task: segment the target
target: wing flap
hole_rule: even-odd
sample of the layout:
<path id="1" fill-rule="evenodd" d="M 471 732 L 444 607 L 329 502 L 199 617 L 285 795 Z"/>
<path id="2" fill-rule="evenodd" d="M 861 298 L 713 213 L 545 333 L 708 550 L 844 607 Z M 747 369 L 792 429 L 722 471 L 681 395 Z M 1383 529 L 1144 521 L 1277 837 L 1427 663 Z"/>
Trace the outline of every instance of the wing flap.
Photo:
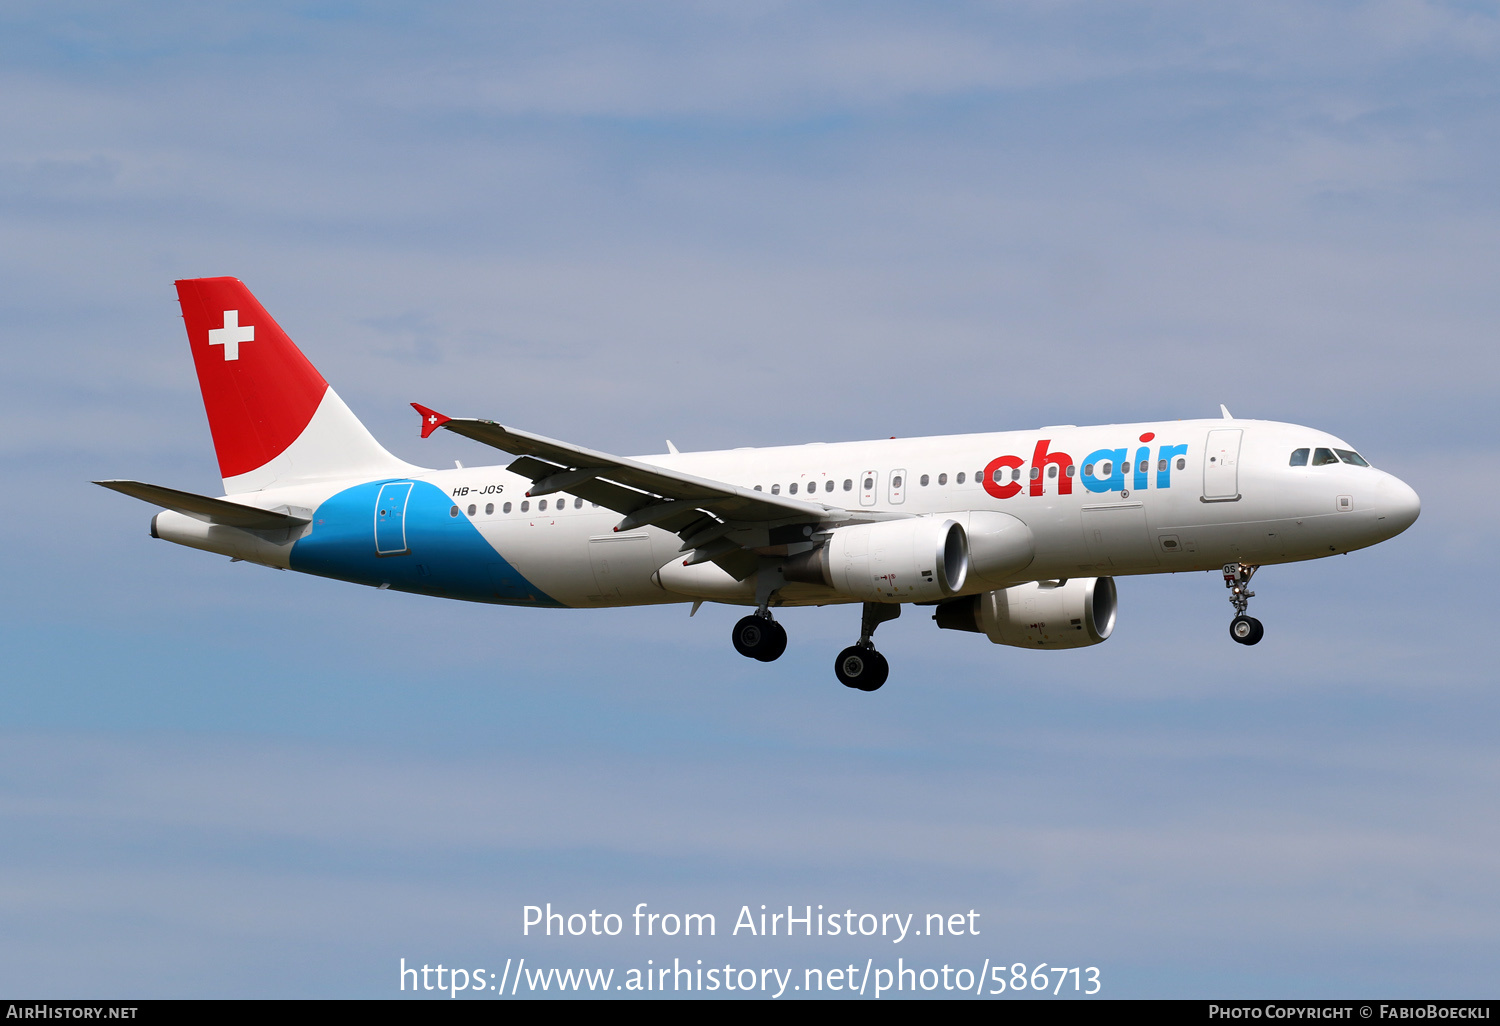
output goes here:
<path id="1" fill-rule="evenodd" d="M 258 508 L 223 499 L 210 497 L 141 482 L 126 480 L 105 480 L 92 483 L 208 523 L 252 530 L 269 530 L 291 528 L 309 523 L 308 519 Z"/>

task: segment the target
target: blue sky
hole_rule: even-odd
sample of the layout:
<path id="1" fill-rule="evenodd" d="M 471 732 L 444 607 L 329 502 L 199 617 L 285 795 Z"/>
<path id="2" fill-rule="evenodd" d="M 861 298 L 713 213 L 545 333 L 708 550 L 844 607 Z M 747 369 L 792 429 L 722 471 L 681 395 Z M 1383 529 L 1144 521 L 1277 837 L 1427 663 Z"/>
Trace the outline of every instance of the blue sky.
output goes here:
<path id="1" fill-rule="evenodd" d="M 1490 651 L 1500 249 L 1500 18 L 1492 4 L 1361 4 L 545 4 L 7 4 L 0 14 L 0 457 L 6 469 L 0 761 L 0 990 L 39 996 L 391 996 L 399 959 L 499 968 L 508 956 L 621 968 L 674 956 L 799 966 L 892 954 L 876 945 L 552 941 L 520 937 L 523 904 L 627 910 L 637 902 L 732 917 L 741 905 L 809 903 L 883 911 L 981 910 L 989 934 L 928 944 L 922 959 L 1099 965 L 1108 996 L 1491 996 L 1500 941 L 1498 709 Z M 1241 651 L 1224 635 L 1231 608 L 1213 575 L 1121 579 L 1121 624 L 1107 644 L 1075 653 L 1013 652 L 908 615 L 880 630 L 893 681 L 874 697 L 839 689 L 828 664 L 858 630 L 850 610 L 790 611 L 787 656 L 750 666 L 727 644 L 733 609 L 558 612 L 469 607 L 277 573 L 150 541 L 147 509 L 86 482 L 124 476 L 207 492 L 219 482 L 170 282 L 219 273 L 242 277 L 391 450 L 430 467 L 487 457 L 461 438 L 418 439 L 412 399 L 622 453 L 696 449 L 1216 414 L 1306 422 L 1340 435 L 1420 491 L 1424 515 L 1404 536 L 1365 553 L 1265 571 L 1255 580 L 1266 642 Z"/>

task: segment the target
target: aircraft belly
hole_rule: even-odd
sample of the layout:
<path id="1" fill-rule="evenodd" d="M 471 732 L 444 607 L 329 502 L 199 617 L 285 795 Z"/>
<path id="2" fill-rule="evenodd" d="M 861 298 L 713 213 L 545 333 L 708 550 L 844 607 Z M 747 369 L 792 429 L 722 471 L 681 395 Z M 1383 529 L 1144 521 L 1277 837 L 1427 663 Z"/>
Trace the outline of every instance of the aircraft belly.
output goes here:
<path id="1" fill-rule="evenodd" d="M 667 593 L 651 581 L 653 572 L 676 553 L 680 543 L 674 534 L 652 529 L 617 534 L 612 528 L 619 522 L 619 514 L 603 511 L 579 515 L 512 517 L 486 526 L 485 533 L 525 578 L 536 583 L 543 591 L 569 606 L 612 606 L 683 601 L 682 597 Z"/>

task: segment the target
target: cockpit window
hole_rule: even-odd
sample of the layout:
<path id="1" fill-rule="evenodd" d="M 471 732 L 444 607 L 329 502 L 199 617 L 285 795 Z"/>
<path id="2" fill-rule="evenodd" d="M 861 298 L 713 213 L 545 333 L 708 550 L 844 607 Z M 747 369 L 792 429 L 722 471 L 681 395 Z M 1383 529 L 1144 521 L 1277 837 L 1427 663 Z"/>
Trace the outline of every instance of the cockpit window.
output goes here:
<path id="1" fill-rule="evenodd" d="M 1355 452 L 1347 450 L 1338 449 L 1334 450 L 1344 463 L 1359 466 L 1367 467 L 1370 465 L 1360 455 Z"/>
<path id="2" fill-rule="evenodd" d="M 1300 448 L 1293 451 L 1291 455 L 1289 465 L 1295 467 L 1302 467 L 1307 465 L 1310 452 L 1310 448 Z"/>
<path id="3" fill-rule="evenodd" d="M 1312 466 L 1321 466 L 1335 464 L 1339 462 L 1331 449 L 1321 447 L 1316 449 L 1313 455 L 1311 463 Z"/>

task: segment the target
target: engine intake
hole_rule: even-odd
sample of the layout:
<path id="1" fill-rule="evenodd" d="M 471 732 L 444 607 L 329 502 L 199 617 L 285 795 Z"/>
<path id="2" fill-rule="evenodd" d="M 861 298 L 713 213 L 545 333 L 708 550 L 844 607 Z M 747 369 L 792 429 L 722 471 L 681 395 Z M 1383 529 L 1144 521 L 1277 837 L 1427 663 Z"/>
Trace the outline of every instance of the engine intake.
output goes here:
<path id="1" fill-rule="evenodd" d="M 1030 582 L 942 603 L 933 617 L 940 628 L 984 633 L 992 643 L 1024 648 L 1047 649 L 1084 647 L 1103 642 L 1112 634 L 1117 612 L 1117 592 L 1113 578 L 1081 578 L 1062 581 Z"/>

